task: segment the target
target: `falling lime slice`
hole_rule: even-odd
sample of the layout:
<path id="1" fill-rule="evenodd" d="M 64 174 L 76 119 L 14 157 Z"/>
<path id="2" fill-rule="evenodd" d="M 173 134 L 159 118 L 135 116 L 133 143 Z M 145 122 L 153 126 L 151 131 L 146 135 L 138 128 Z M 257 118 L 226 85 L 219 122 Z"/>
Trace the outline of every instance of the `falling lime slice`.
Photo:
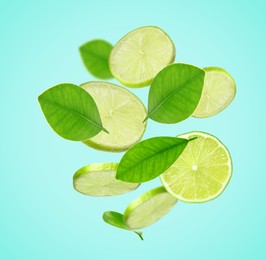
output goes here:
<path id="1" fill-rule="evenodd" d="M 209 67 L 204 69 L 205 71 L 205 78 L 203 90 L 202 95 L 197 107 L 191 116 L 200 118 L 209 117 L 214 115 L 220 112 L 226 108 L 231 102 L 233 100 L 236 93 L 236 87 L 235 83 L 233 79 L 224 69 L 215 67 Z"/>
<path id="2" fill-rule="evenodd" d="M 121 39 L 114 47 L 111 53 L 109 61 L 110 70 L 114 77 L 124 85 L 130 87 L 142 87 L 150 85 L 150 84 L 157 73 L 165 67 L 173 62 L 175 58 L 175 48 L 173 43 L 166 33 L 158 27 L 150 26 L 139 28 L 130 32 Z"/>
<path id="3" fill-rule="evenodd" d="M 206 133 L 198 132 L 191 132 L 178 137 L 190 139 L 194 137 L 198 137 L 189 143 L 181 155 L 172 166 L 161 175 L 161 180 L 166 190 L 178 199 L 187 202 L 203 202 L 211 200 L 215 198 L 221 194 L 229 182 L 232 172 L 232 164 L 229 152 L 225 146 L 216 138 Z"/>
<path id="4" fill-rule="evenodd" d="M 73 186 L 77 191 L 86 195 L 95 196 L 110 196 L 117 195 L 129 192 L 136 189 L 140 184 L 136 184 L 120 181 L 115 179 L 116 170 L 118 166 L 118 163 L 101 163 L 97 164 L 92 164 L 84 167 L 78 170 L 73 177 Z"/>
<path id="5" fill-rule="evenodd" d="M 126 150 L 141 140 L 146 128 L 146 123 L 142 123 L 147 115 L 146 109 L 138 97 L 122 87 L 110 83 L 100 82 L 89 82 L 81 85 L 94 99 L 99 110 L 103 126 L 107 129 L 109 133 L 101 132 L 92 138 L 85 141 L 84 143 L 93 148 L 100 150 L 115 152 L 125 151 Z"/>
<path id="6" fill-rule="evenodd" d="M 129 205 L 125 211 L 124 216 L 124 222 L 128 228 L 133 230 L 142 228 L 152 224 L 161 218 L 170 211 L 177 201 L 174 197 L 167 192 L 164 187 L 161 186 L 147 192 L 134 201 Z"/>

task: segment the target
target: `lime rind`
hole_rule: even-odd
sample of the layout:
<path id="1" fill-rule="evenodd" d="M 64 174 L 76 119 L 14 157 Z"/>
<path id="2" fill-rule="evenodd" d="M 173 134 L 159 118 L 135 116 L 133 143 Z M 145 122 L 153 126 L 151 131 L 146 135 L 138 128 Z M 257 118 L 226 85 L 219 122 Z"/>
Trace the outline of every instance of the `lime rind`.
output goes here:
<path id="1" fill-rule="evenodd" d="M 93 196 L 112 196 L 127 193 L 134 190 L 139 187 L 139 183 L 134 184 L 116 180 L 115 176 L 118 165 L 118 163 L 100 163 L 96 164 L 93 164 L 83 167 L 76 172 L 73 177 L 73 185 L 76 190 L 81 193 L 86 195 Z"/>
<path id="2" fill-rule="evenodd" d="M 161 186 L 156 188 L 145 193 L 141 196 L 132 202 L 126 209 L 124 213 L 124 221 L 128 228 L 132 230 L 140 229 L 148 226 L 152 224 L 160 219 L 171 210 L 176 203 L 177 199 L 168 193 L 164 187 Z"/>
<path id="3" fill-rule="evenodd" d="M 110 56 L 109 61 L 110 70 L 113 76 L 121 83 L 125 86 L 133 88 L 139 88 L 149 86 L 154 78 L 158 72 L 166 66 L 174 62 L 175 58 L 176 52 L 174 44 L 169 35 L 164 32 L 161 28 L 154 26 L 145 26 L 136 29 L 128 33 L 118 41 L 116 45 L 113 48 Z M 131 40 L 133 39 L 132 35 L 137 35 L 135 34 L 141 32 L 141 36 L 137 40 L 137 45 L 141 45 L 143 38 L 143 32 L 146 30 L 152 30 L 158 34 L 161 34 L 161 37 L 164 36 L 164 44 L 161 44 L 160 47 L 166 45 L 165 49 L 162 54 L 162 58 L 160 60 L 161 64 L 155 68 L 153 70 L 150 74 L 150 76 L 146 76 L 146 78 L 143 76 L 147 70 L 147 69 L 141 72 L 135 73 L 137 72 L 131 74 L 136 74 L 141 75 L 145 78 L 140 79 L 136 79 L 134 76 L 133 79 L 125 79 L 130 77 L 128 73 L 129 69 L 124 68 L 126 64 L 122 65 L 120 64 L 125 63 L 130 64 L 131 67 L 135 58 L 135 63 L 138 63 L 142 70 L 143 69 L 144 63 L 143 58 L 145 54 L 141 48 L 136 52 L 132 54 L 132 59 L 126 60 L 132 51 L 128 52 L 127 50 L 125 53 L 125 43 L 131 36 Z M 121 55 L 120 60 L 116 61 L 117 57 L 117 53 L 119 49 L 124 49 L 125 54 Z M 135 49 L 140 46 L 135 46 L 130 44 Z M 138 53 L 141 58 L 137 61 Z M 151 63 L 149 63 L 147 67 L 151 68 Z M 125 70 L 124 74 L 119 72 L 122 70 Z M 169 57 L 165 58 L 168 53 L 166 52 L 170 53 Z M 121 44 L 124 44 L 124 48 L 121 48 Z M 152 53 L 160 53 L 158 50 Z M 150 60 L 155 57 L 149 56 Z M 125 62 L 121 62 L 121 57 Z M 117 63 L 120 70 L 117 69 Z M 126 74 L 126 77 L 123 75 Z"/>
<path id="4" fill-rule="evenodd" d="M 73 177 L 74 179 L 79 177 L 83 175 L 88 173 L 89 172 L 107 171 L 116 171 L 118 167 L 119 163 L 113 162 L 109 162 L 111 163 L 96 163 L 85 166 L 81 168 L 75 173 Z"/>
<path id="5" fill-rule="evenodd" d="M 227 178 L 224 180 L 219 190 L 217 191 L 212 195 L 205 198 L 195 199 L 188 198 L 179 193 L 179 194 L 174 191 L 172 187 L 170 187 L 169 182 L 165 180 L 166 173 L 167 174 L 172 175 L 171 178 L 174 179 L 175 177 L 173 173 L 171 174 L 170 171 L 175 167 L 179 168 L 180 170 L 181 165 L 177 162 L 184 159 L 181 158 L 183 154 L 179 157 L 175 163 L 164 173 L 160 176 L 161 181 L 166 190 L 177 199 L 184 202 L 193 203 L 201 203 L 210 201 L 216 198 L 221 195 L 227 186 L 230 181 L 232 174 L 233 167 L 232 162 L 232 160 L 230 154 L 228 150 L 220 140 L 216 137 L 207 133 L 203 132 L 188 132 L 190 133 L 182 134 L 177 137 L 190 139 L 194 137 L 198 137 L 195 141 L 200 137 L 209 138 L 213 140 L 217 143 L 217 149 L 221 148 L 224 153 L 225 153 L 228 160 L 227 166 L 228 166 Z M 192 187 L 194 183 L 189 183 L 190 187 Z M 188 173 L 186 172 L 188 171 L 184 170 L 184 174 Z M 193 144 L 194 141 L 189 144 L 194 145 Z M 190 149 L 188 144 L 188 146 L 186 149 Z M 221 169 L 221 165 L 217 166 Z M 191 167 L 193 167 L 193 164 L 191 164 Z M 185 150 L 185 151 L 183 153 L 187 151 Z"/>
<path id="6" fill-rule="evenodd" d="M 234 80 L 228 72 L 222 68 L 216 67 L 207 67 L 203 69 L 206 71 L 205 77 L 205 81 L 202 93 L 202 95 L 197 107 L 193 113 L 191 117 L 200 118 L 204 118 L 213 116 L 221 112 L 228 107 L 233 100 L 236 94 L 236 85 Z"/>

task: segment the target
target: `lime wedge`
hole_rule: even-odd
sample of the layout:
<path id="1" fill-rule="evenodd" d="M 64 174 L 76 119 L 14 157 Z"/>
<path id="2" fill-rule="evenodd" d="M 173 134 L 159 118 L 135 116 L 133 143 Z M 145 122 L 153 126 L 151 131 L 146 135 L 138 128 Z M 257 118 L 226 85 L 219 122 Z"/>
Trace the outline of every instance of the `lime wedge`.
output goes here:
<path id="1" fill-rule="evenodd" d="M 136 184 L 120 181 L 115 179 L 116 172 L 117 166 L 118 168 L 118 163 L 100 163 L 98 164 L 93 164 L 83 167 L 76 172 L 73 177 L 73 186 L 77 191 L 86 195 L 95 196 L 110 196 L 117 195 L 129 192 L 136 189 L 140 184 Z"/>
<path id="2" fill-rule="evenodd" d="M 124 88 L 110 83 L 100 82 L 89 82 L 81 85 L 94 99 L 98 108 L 101 118 L 103 126 L 107 129 L 109 133 L 102 131 L 92 138 L 85 141 L 84 143 L 93 148 L 104 151 L 119 152 L 124 151 L 135 144 L 140 141 L 146 129 L 146 125 L 143 121 L 147 115 L 146 109 L 140 99 Z"/>
<path id="3" fill-rule="evenodd" d="M 154 189 L 145 193 L 137 199 L 130 204 L 125 211 L 124 216 L 124 222 L 128 228 L 133 230 L 142 228 L 152 224 L 161 218 L 170 211 L 177 201 L 174 197 L 167 192 L 163 186 Z"/>
<path id="4" fill-rule="evenodd" d="M 205 71 L 205 78 L 204 85 L 201 98 L 196 109 L 195 110 L 192 115 L 194 117 L 203 118 L 212 116 L 220 112 L 226 108 L 231 102 L 234 98 L 236 93 L 236 87 L 235 83 L 233 79 L 224 69 L 216 67 L 209 67 L 204 69 Z"/>
<path id="5" fill-rule="evenodd" d="M 178 199 L 187 202 L 203 202 L 211 200 L 215 198 L 221 194 L 227 185 L 231 177 L 232 171 L 232 164 L 229 152 L 225 146 L 216 138 L 206 133 L 198 132 L 191 132 L 177 137 L 190 139 L 194 137 L 198 137 L 189 143 L 181 155 L 172 166 L 161 175 L 161 180 L 166 190 Z"/>
<path id="6" fill-rule="evenodd" d="M 116 79 L 124 85 L 130 87 L 142 87 L 150 85 L 150 84 L 157 73 L 165 67 L 173 62 L 175 58 L 175 48 L 173 42 L 165 32 L 158 27 L 150 26 L 139 28 L 130 32 L 126 35 L 116 44 L 112 50 L 109 61 L 109 64 L 111 72 Z"/>

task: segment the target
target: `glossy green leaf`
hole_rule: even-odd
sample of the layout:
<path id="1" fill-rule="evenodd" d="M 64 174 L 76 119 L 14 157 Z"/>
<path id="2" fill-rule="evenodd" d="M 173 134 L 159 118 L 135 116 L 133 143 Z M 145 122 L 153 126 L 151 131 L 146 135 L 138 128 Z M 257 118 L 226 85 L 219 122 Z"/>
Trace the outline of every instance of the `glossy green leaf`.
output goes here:
<path id="1" fill-rule="evenodd" d="M 143 141 L 137 144 L 128 150 L 122 158 L 119 164 L 117 171 L 116 178 L 125 181 L 135 183 L 141 182 L 145 182 L 155 178 L 161 174 L 165 171 L 174 163 L 185 148 L 189 140 L 173 137 L 155 137 Z"/>
<path id="2" fill-rule="evenodd" d="M 102 130 L 106 131 L 102 125 L 98 109 L 92 97 L 83 89 L 73 84 L 65 83 L 53 87 L 47 90 L 38 97 L 39 102 L 46 119 L 55 132 L 63 138 L 75 141 L 83 141 L 96 135 Z"/>
<path id="3" fill-rule="evenodd" d="M 201 69 L 192 65 L 177 63 L 168 66 L 158 73 L 151 85 L 149 93 L 148 106 L 148 117 L 160 123 L 176 123 L 186 119 L 194 112 L 199 102 L 203 88 L 205 72 Z"/>
<path id="4" fill-rule="evenodd" d="M 129 229 L 124 222 L 124 216 L 120 213 L 112 211 L 105 211 L 103 215 L 103 220 L 107 223 L 113 226 L 123 229 L 129 230 Z"/>
<path id="5" fill-rule="evenodd" d="M 141 240 L 144 240 L 142 236 L 142 232 L 140 231 L 136 231 L 129 229 L 125 223 L 124 222 L 124 216 L 120 213 L 112 211 L 107 211 L 102 215 L 103 219 L 106 223 L 116 227 L 130 231 L 132 231 L 138 235 Z"/>
<path id="6" fill-rule="evenodd" d="M 109 58 L 111 51 L 113 47 L 111 44 L 103 40 L 92 40 L 82 45 L 79 49 L 81 56 L 82 59 L 85 66 L 90 73 L 96 77 L 102 79 L 109 79 L 113 77 L 110 71 L 109 66 Z"/>

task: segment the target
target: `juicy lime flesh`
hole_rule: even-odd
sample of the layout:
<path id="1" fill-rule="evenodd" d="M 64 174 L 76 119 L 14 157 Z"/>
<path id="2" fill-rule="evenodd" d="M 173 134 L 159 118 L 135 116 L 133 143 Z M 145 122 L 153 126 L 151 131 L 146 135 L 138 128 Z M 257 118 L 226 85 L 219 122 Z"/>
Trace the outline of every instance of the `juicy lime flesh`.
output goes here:
<path id="1" fill-rule="evenodd" d="M 178 159 L 168 170 L 161 175 L 162 182 L 168 192 L 169 192 L 178 199 L 182 201 L 193 202 L 202 202 L 210 200 L 220 195 L 230 180 L 232 168 L 231 159 L 228 151 L 224 145 L 219 140 L 212 136 L 204 133 L 195 132 L 179 136 L 180 137 L 189 139 L 193 137 L 197 137 L 197 139 L 191 141 Z"/>
<path id="2" fill-rule="evenodd" d="M 223 69 L 214 67 L 204 69 L 206 73 L 205 76 L 205 80 L 202 95 L 198 105 L 196 109 L 193 113 L 193 117 L 208 117 L 217 114 L 228 106 L 234 98 L 236 92 L 236 88 L 235 83 L 232 77 Z"/>
<path id="3" fill-rule="evenodd" d="M 138 184 L 129 183 L 121 181 L 115 179 L 116 171 L 118 164 L 116 163 L 107 163 L 103 164 L 95 164 L 83 167 L 77 172 L 74 176 L 73 184 L 75 189 L 81 193 L 92 196 L 110 196 L 117 195 L 129 192 L 137 188 L 140 185 Z"/>
<path id="4" fill-rule="evenodd" d="M 160 187 L 155 189 L 144 194 L 136 200 L 131 203 L 126 210 L 124 214 L 124 220 L 127 226 L 131 229 L 139 229 L 148 226 L 152 224 L 158 220 L 170 211 L 177 201 L 174 197 L 167 192 L 163 187 Z"/>
<path id="5" fill-rule="evenodd" d="M 96 149 L 108 151 L 116 151 L 118 152 L 126 150 L 141 139 L 146 129 L 146 123 L 142 123 L 147 114 L 146 109 L 141 101 L 133 94 L 127 90 L 119 86 L 110 83 L 98 82 L 89 82 L 81 85 L 94 99 L 99 110 L 102 121 L 102 123 L 109 133 L 102 131 L 91 139 L 85 141 L 84 143 Z"/>
<path id="6" fill-rule="evenodd" d="M 148 86 L 159 71 L 169 64 L 173 62 L 175 57 L 175 49 L 171 40 L 167 34 L 158 27 L 142 27 L 129 33 L 120 40 L 114 47 L 111 53 L 110 60 L 110 68 L 114 76 L 123 84 L 130 87 L 139 87 Z"/>

